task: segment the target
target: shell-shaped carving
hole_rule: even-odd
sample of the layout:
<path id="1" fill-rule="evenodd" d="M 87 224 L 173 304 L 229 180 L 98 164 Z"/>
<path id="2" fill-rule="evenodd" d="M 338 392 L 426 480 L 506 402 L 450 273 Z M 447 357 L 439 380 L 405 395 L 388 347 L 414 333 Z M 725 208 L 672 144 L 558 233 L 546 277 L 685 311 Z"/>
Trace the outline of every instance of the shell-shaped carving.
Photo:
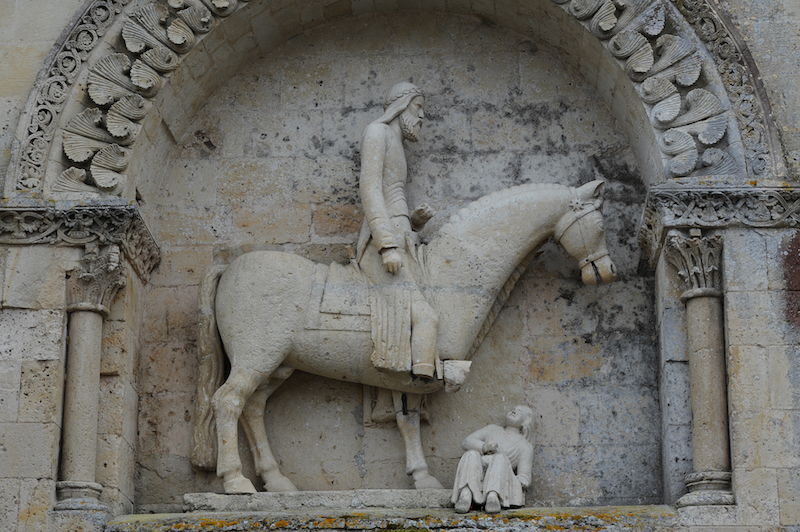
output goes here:
<path id="1" fill-rule="evenodd" d="M 556 4 L 561 5 L 565 4 L 571 0 L 551 0 L 552 2 Z"/>
<path id="2" fill-rule="evenodd" d="M 611 33 L 616 34 L 624 30 L 637 31 L 651 37 L 659 36 L 664 29 L 666 20 L 666 14 L 663 5 L 659 2 L 652 2 L 652 0 L 634 0 L 629 2 L 625 2 L 626 7 L 620 16 L 616 26 Z"/>
<path id="3" fill-rule="evenodd" d="M 669 161 L 666 167 L 666 171 L 669 177 L 681 177 L 689 175 L 694 169 L 696 165 L 698 157 L 698 153 L 696 149 L 693 149 L 677 155 Z"/>
<path id="4" fill-rule="evenodd" d="M 108 115 L 107 124 L 112 113 L 125 117 L 129 119 L 138 121 L 145 117 L 148 111 L 150 106 L 146 99 L 137 94 L 133 94 L 122 98 L 110 107 Z"/>
<path id="5" fill-rule="evenodd" d="M 99 192 L 95 188 L 85 183 L 86 177 L 86 171 L 75 167 L 70 167 L 59 175 L 52 187 L 53 192 L 68 192 L 95 193 Z"/>
<path id="6" fill-rule="evenodd" d="M 120 140 L 132 139 L 136 137 L 141 129 L 141 125 L 134 122 L 128 118 L 110 110 L 106 118 L 106 124 L 109 132 L 115 137 Z"/>
<path id="7" fill-rule="evenodd" d="M 102 126 L 103 120 L 103 114 L 98 108 L 88 108 L 83 111 L 71 119 L 66 126 L 64 130 L 90 138 L 107 142 L 114 142 L 114 140 Z"/>
<path id="8" fill-rule="evenodd" d="M 123 27 L 122 34 L 127 50 L 133 53 L 141 53 L 148 48 L 154 48 L 160 46 L 160 42 L 139 24 L 132 20 L 127 20 Z"/>
<path id="9" fill-rule="evenodd" d="M 214 20 L 210 11 L 204 6 L 191 6 L 178 12 L 178 15 L 194 32 L 199 34 L 206 33 L 212 29 Z"/>
<path id="10" fill-rule="evenodd" d="M 90 98 L 98 105 L 108 105 L 122 97 L 132 93 L 136 88 L 128 76 L 131 66 L 130 61 L 125 54 L 115 53 L 102 58 L 90 71 L 87 82 Z"/>
<path id="11" fill-rule="evenodd" d="M 158 45 L 143 53 L 140 58 L 142 60 L 156 71 L 163 73 L 169 72 L 177 68 L 179 64 L 179 58 L 173 51 L 163 46 Z"/>
<path id="12" fill-rule="evenodd" d="M 575 17 L 580 20 L 584 20 L 593 16 L 598 10 L 604 2 L 606 0 L 571 0 L 569 8 L 569 12 Z"/>
<path id="13" fill-rule="evenodd" d="M 111 144 L 97 152 L 92 161 L 92 169 L 100 167 L 116 171 L 121 171 L 128 167 L 130 152 L 122 148 L 117 144 Z"/>
<path id="14" fill-rule="evenodd" d="M 184 53 L 191 49 L 195 44 L 195 35 L 192 30 L 182 19 L 178 18 L 171 23 L 167 29 L 167 35 L 169 40 L 178 52 Z"/>
<path id="15" fill-rule="evenodd" d="M 723 113 L 723 108 L 719 99 L 710 92 L 703 89 L 694 89 L 688 93 L 685 99 L 686 112 L 678 117 L 672 122 L 671 127 L 677 127 L 693 123 L 718 114 Z"/>
<path id="16" fill-rule="evenodd" d="M 163 78 L 153 69 L 141 61 L 137 59 L 131 69 L 131 79 L 133 83 L 145 96 L 150 97 L 154 96 L 159 91 L 163 84 Z"/>
<path id="17" fill-rule="evenodd" d="M 105 192 L 116 195 L 120 195 L 127 179 L 126 175 L 105 168 L 92 166 L 91 167 L 91 176 L 96 186 Z"/>
<path id="18" fill-rule="evenodd" d="M 704 168 L 699 169 L 698 175 L 720 175 L 737 173 L 738 169 L 736 162 L 732 156 L 721 149 L 713 148 L 709 148 L 703 153 L 701 161 Z"/>
<path id="19" fill-rule="evenodd" d="M 676 155 L 689 150 L 696 149 L 696 145 L 694 139 L 690 134 L 678 129 L 670 129 L 664 133 L 662 137 L 659 141 L 659 146 L 664 153 L 670 155 Z"/>
<path id="20" fill-rule="evenodd" d="M 95 153 L 110 144 L 109 143 L 93 139 L 77 134 L 66 131 L 63 134 L 63 149 L 68 158 L 74 162 L 81 163 L 90 159 Z"/>
<path id="21" fill-rule="evenodd" d="M 116 83 L 96 75 L 90 73 L 88 83 L 88 92 L 91 99 L 95 104 L 102 106 L 111 104 L 123 97 L 133 94 L 132 91 L 122 87 Z"/>
<path id="22" fill-rule="evenodd" d="M 654 59 L 652 47 L 648 41 L 647 43 L 631 55 L 627 60 L 625 68 L 626 72 L 631 79 L 638 81 L 644 78 L 653 65 Z"/>
<path id="23" fill-rule="evenodd" d="M 658 127 L 662 127 L 666 124 L 670 123 L 677 118 L 681 110 L 681 100 L 680 96 L 677 92 L 659 102 L 654 107 L 651 114 L 653 123 Z"/>
<path id="24" fill-rule="evenodd" d="M 714 144 L 722 139 L 727 129 L 728 118 L 723 114 L 704 120 L 702 120 L 686 126 L 681 127 L 680 129 L 696 136 L 701 143 L 708 146 Z"/>
<path id="25" fill-rule="evenodd" d="M 684 87 L 688 87 L 694 84 L 699 78 L 702 68 L 702 60 L 696 52 L 662 71 L 658 76 L 674 81 L 679 85 Z"/>
<path id="26" fill-rule="evenodd" d="M 626 30 L 621 32 L 612 38 L 608 44 L 608 49 L 613 56 L 619 59 L 627 58 L 644 46 L 649 45 L 649 41 L 638 32 Z"/>
<path id="27" fill-rule="evenodd" d="M 160 4 L 151 3 L 143 6 L 135 10 L 131 13 L 131 20 L 135 20 L 144 32 L 151 36 L 148 42 L 146 37 L 141 37 L 143 41 L 147 42 L 147 46 L 151 48 L 157 45 L 159 42 L 179 52 L 183 52 L 188 50 L 194 42 L 193 35 L 191 45 L 185 42 L 179 43 L 173 42 L 168 34 L 168 30 L 164 26 L 168 18 L 169 13 L 166 7 Z M 184 28 L 191 33 L 189 29 L 182 20 L 180 22 L 180 32 Z M 123 28 L 123 38 L 125 38 L 125 28 Z M 180 41 L 182 40 L 179 36 L 176 40 Z"/>
<path id="28" fill-rule="evenodd" d="M 682 59 L 695 51 L 694 45 L 687 40 L 677 36 L 668 34 L 665 34 L 660 36 L 656 42 L 656 48 L 660 54 L 658 61 L 654 64 L 650 72 L 651 75 L 658 73 Z"/>
<path id="29" fill-rule="evenodd" d="M 606 38 L 611 30 L 613 30 L 617 23 L 616 8 L 614 4 L 609 0 L 605 0 L 593 17 L 590 23 L 590 31 L 599 38 Z"/>
<path id="30" fill-rule="evenodd" d="M 672 95 L 678 92 L 676 87 L 667 79 L 660 77 L 652 77 L 645 80 L 642 84 L 640 90 L 640 94 L 644 102 L 651 105 L 663 100 Z"/>
<path id="31" fill-rule="evenodd" d="M 238 0 L 203 0 L 207 7 L 215 14 L 222 17 L 228 16 L 230 14 L 238 7 Z"/>

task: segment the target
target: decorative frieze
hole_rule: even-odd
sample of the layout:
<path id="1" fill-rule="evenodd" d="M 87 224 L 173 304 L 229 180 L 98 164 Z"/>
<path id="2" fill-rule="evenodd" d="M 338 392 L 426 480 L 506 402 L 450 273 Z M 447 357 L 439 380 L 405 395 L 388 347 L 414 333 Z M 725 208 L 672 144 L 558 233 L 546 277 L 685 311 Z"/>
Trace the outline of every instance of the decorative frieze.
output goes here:
<path id="1" fill-rule="evenodd" d="M 666 232 L 672 228 L 723 228 L 733 226 L 760 227 L 797 227 L 800 223 L 800 189 L 732 188 L 678 188 L 674 186 L 663 188 L 655 186 L 649 192 L 639 233 L 639 243 L 649 256 L 651 266 L 655 267 Z"/>
<path id="2" fill-rule="evenodd" d="M 109 205 L 107 201 L 93 205 L 83 202 L 60 202 L 56 205 L 32 202 L 25 206 L 0 206 L 0 244 L 20 245 L 51 244 L 82 246 L 89 244 L 107 245 L 114 244 L 120 248 L 140 278 L 146 282 L 150 273 L 160 260 L 160 250 L 141 217 L 137 206 L 122 200 L 116 200 L 116 205 Z"/>

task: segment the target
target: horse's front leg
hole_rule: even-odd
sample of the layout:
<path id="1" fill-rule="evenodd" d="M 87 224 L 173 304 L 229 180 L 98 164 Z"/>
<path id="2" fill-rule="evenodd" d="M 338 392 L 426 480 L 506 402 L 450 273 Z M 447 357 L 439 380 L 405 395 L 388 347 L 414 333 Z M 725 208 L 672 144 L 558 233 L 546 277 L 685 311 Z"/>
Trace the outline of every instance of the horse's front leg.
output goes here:
<path id="1" fill-rule="evenodd" d="M 393 391 L 393 399 L 396 412 L 397 424 L 405 443 L 406 457 L 406 473 L 411 475 L 417 489 L 432 489 L 443 488 L 442 484 L 429 473 L 428 467 L 421 444 L 420 427 L 420 408 L 422 395 L 416 394 L 409 394 Z"/>
<path id="2" fill-rule="evenodd" d="M 255 493 L 256 490 L 251 481 L 242 475 L 242 465 L 238 449 L 238 427 L 240 415 L 249 397 L 264 381 L 268 375 L 257 371 L 234 366 L 229 377 L 213 396 L 212 401 L 216 422 L 218 446 L 217 475 L 224 479 L 224 488 L 226 493 Z"/>

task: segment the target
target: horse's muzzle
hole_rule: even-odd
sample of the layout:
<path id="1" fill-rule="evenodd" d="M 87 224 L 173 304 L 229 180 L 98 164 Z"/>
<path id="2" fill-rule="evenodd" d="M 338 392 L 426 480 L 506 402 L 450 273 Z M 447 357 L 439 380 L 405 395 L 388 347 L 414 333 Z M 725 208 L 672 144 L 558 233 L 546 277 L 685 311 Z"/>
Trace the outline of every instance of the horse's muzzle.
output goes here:
<path id="1" fill-rule="evenodd" d="M 609 255 L 606 255 L 583 266 L 582 271 L 582 279 L 584 284 L 593 286 L 598 284 L 598 278 L 605 284 L 613 282 L 617 279 L 617 274 L 615 266 Z"/>

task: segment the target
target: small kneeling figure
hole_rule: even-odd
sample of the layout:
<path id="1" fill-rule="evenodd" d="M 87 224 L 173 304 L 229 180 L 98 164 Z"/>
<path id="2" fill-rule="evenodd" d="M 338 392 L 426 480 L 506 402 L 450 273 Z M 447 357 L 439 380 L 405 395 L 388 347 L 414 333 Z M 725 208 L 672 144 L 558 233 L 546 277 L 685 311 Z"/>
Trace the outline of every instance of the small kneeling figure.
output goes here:
<path id="1" fill-rule="evenodd" d="M 455 478 L 452 499 L 457 513 L 465 513 L 469 511 L 474 501 L 477 505 L 485 505 L 485 511 L 489 513 L 499 512 L 503 508 L 524 506 L 525 501 L 524 488 L 530 487 L 533 457 L 532 435 L 533 411 L 526 406 L 518 405 L 507 414 L 505 428 L 495 425 L 489 425 L 469 435 L 462 443 L 462 447 L 466 450 L 459 463 Z"/>

